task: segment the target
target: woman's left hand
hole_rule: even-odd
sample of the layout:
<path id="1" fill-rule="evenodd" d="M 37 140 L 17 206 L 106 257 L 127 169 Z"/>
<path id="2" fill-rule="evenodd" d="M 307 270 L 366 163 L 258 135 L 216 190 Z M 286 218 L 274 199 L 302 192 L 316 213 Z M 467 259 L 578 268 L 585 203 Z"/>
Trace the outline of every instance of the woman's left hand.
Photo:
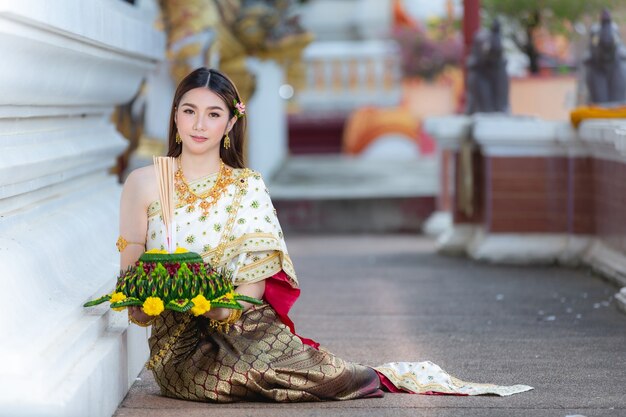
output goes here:
<path id="1" fill-rule="evenodd" d="M 229 317 L 230 311 L 230 309 L 218 307 L 217 308 L 213 308 L 203 315 L 206 317 L 213 320 L 222 321 Z"/>
<path id="2" fill-rule="evenodd" d="M 235 290 L 239 294 L 261 299 L 263 296 L 265 289 L 265 279 L 257 282 L 238 286 Z M 213 308 L 203 315 L 206 317 L 218 321 L 224 321 L 229 317 L 232 311 L 231 309 L 218 307 L 217 308 Z M 243 311 L 247 310 L 252 305 L 242 301 L 240 303 L 243 307 Z"/>

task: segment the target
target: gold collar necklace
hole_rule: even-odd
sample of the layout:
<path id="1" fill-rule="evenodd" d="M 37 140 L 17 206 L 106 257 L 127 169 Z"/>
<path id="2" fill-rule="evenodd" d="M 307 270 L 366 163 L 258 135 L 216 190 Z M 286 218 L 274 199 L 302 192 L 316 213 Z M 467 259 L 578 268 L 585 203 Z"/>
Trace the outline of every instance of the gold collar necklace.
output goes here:
<path id="1" fill-rule="evenodd" d="M 228 186 L 233 182 L 233 170 L 225 165 L 220 159 L 220 168 L 216 182 L 210 189 L 205 192 L 198 194 L 191 190 L 187 181 L 184 176 L 182 169 L 181 159 L 178 158 L 177 163 L 178 167 L 174 176 L 178 200 L 189 206 L 186 211 L 190 212 L 195 211 L 197 202 L 201 210 L 203 215 L 207 216 L 211 207 L 216 204 L 226 191 Z"/>

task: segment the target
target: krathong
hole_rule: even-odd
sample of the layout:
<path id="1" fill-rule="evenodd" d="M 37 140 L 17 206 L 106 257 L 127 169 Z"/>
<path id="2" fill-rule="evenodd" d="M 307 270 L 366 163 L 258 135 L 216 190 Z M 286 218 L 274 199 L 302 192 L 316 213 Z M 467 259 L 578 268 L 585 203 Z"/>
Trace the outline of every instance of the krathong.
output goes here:
<path id="1" fill-rule="evenodd" d="M 232 273 L 224 269 L 219 271 L 204 262 L 199 254 L 179 248 L 173 253 L 155 249 L 145 252 L 134 265 L 122 272 L 118 277 L 114 292 L 85 303 L 85 307 L 95 306 L 108 301 L 111 308 L 118 311 L 130 306 L 141 306 L 146 315 L 157 316 L 165 309 L 183 313 L 188 312 L 196 316 L 204 314 L 212 308 L 220 307 L 234 309 L 243 309 L 239 301 L 243 301 L 259 305 L 263 302 L 255 298 L 235 293 L 232 281 Z"/>

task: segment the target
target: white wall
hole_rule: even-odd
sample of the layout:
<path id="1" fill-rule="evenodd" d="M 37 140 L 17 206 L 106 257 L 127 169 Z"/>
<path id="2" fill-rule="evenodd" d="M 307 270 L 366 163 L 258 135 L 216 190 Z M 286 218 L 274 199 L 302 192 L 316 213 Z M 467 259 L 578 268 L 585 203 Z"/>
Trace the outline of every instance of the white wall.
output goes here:
<path id="1" fill-rule="evenodd" d="M 121 314 L 113 314 L 105 307 L 86 310 L 81 305 L 96 295 L 112 290 L 119 267 L 116 244 L 120 185 L 108 171 L 127 144 L 109 120 L 114 106 L 132 99 L 146 73 L 151 71 L 164 54 L 164 37 L 153 28 L 154 9 L 132 6 L 117 0 L 24 0 L 18 1 L 0 0 L 0 47 L 3 63 L 0 67 L 0 260 L 3 290 L 0 294 L 0 416 L 107 416 L 113 413 L 147 358 L 146 334 L 144 329 L 130 328 Z"/>

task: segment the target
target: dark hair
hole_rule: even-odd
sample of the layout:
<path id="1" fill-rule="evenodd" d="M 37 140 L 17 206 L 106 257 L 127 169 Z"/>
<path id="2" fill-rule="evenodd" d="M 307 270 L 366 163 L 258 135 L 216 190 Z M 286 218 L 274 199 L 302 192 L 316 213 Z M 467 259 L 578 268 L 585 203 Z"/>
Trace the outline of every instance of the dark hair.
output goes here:
<path id="1" fill-rule="evenodd" d="M 223 73 L 215 69 L 209 69 L 204 66 L 195 70 L 185 77 L 179 84 L 175 93 L 171 109 L 168 140 L 168 151 L 167 156 L 176 157 L 180 155 L 182 151 L 182 144 L 176 143 L 176 137 L 177 129 L 175 121 L 175 112 L 184 94 L 193 89 L 201 87 L 205 87 L 216 94 L 224 100 L 229 112 L 229 119 L 235 115 L 235 106 L 234 102 L 241 102 L 239 94 L 233 82 Z M 220 145 L 220 158 L 228 165 L 235 168 L 244 168 L 244 144 L 246 124 L 246 116 L 239 118 L 229 133 L 230 141 L 230 148 L 226 149 Z"/>

